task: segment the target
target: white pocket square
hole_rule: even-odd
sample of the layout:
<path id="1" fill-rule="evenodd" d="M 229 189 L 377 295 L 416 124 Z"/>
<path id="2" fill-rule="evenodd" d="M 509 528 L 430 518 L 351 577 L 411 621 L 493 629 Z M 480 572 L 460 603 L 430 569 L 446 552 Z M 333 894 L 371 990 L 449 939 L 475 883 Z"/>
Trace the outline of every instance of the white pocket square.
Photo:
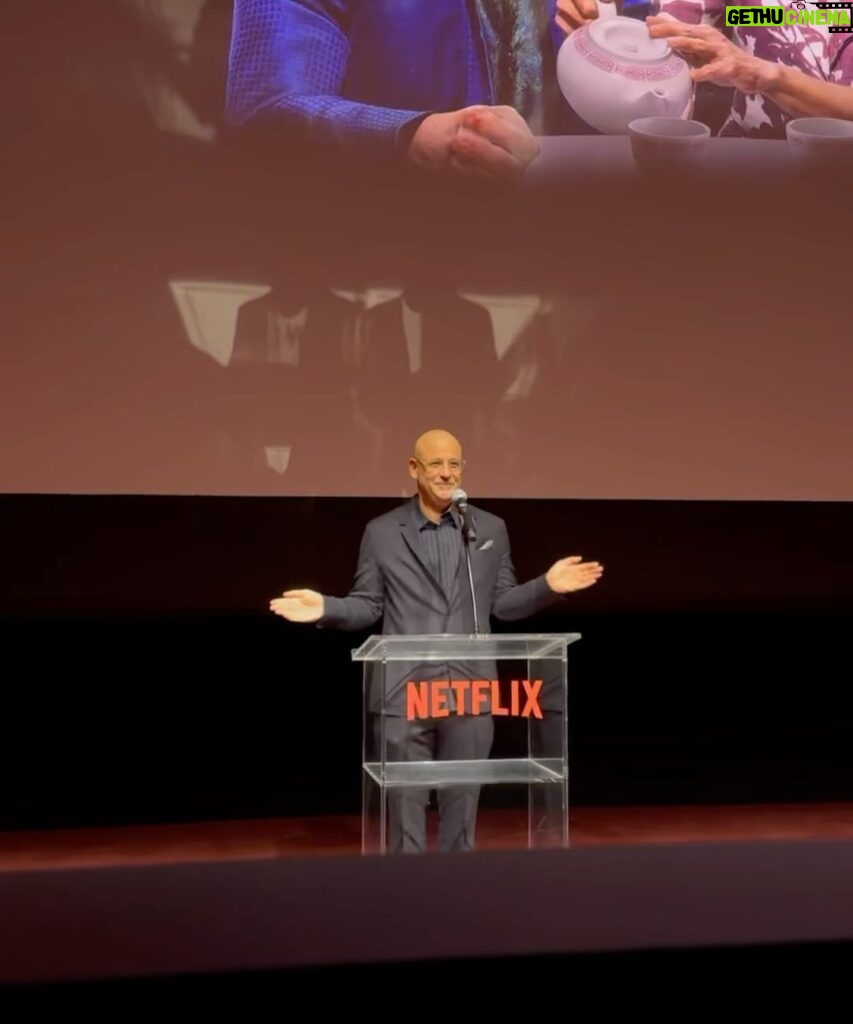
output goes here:
<path id="1" fill-rule="evenodd" d="M 479 551 L 483 551 L 487 550 L 493 546 L 493 539 L 488 539 L 478 546 L 477 549 Z"/>

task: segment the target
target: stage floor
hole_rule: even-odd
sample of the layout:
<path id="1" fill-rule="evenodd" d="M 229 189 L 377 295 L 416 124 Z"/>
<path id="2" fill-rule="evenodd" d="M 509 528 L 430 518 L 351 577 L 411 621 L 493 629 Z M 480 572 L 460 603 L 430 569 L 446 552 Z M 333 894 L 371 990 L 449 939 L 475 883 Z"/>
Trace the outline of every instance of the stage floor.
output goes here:
<path id="1" fill-rule="evenodd" d="M 78 868 L 264 860 L 325 855 L 349 855 L 360 852 L 360 818 L 356 816 L 318 816 L 293 818 L 237 820 L 173 824 L 0 833 L 0 873 Z M 711 806 L 576 807 L 570 816 L 571 847 L 618 846 L 667 844 L 844 839 L 853 839 L 853 803 L 821 803 Z M 526 835 L 521 814 L 490 809 L 481 813 L 478 830 L 478 850 L 525 849 Z"/>

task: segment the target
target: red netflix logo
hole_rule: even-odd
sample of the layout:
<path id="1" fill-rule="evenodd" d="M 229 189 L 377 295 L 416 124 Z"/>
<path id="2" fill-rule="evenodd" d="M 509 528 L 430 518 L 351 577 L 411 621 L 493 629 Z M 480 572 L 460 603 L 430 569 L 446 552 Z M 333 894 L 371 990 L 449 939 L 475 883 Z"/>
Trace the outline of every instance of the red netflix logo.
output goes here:
<path id="1" fill-rule="evenodd" d="M 407 720 L 448 717 L 452 714 L 460 715 L 488 713 L 495 716 L 530 717 L 543 718 L 539 702 L 542 680 L 511 680 L 507 705 L 502 704 L 499 682 L 495 680 L 433 680 L 429 681 L 408 681 L 406 688 Z M 451 701 L 451 693 L 455 698 L 455 708 Z M 465 710 L 469 702 L 471 710 Z M 470 701 L 465 699 L 470 695 Z"/>

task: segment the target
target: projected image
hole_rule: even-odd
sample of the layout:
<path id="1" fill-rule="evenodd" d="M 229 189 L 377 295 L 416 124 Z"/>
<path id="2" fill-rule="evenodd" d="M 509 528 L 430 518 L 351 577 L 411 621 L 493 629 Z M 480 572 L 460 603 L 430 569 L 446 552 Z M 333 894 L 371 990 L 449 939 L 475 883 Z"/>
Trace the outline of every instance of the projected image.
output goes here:
<path id="1" fill-rule="evenodd" d="M 542 467 L 525 459 L 523 437 L 538 425 L 552 423 L 571 387 L 560 375 L 568 361 L 571 342 L 591 316 L 591 305 L 580 301 L 573 311 L 546 295 L 459 289 L 436 273 L 411 275 L 415 279 L 371 284 L 324 278 L 296 267 L 276 281 L 250 283 L 174 280 L 169 285 L 189 344 L 219 366 L 215 422 L 222 484 L 239 482 L 250 491 L 296 494 L 398 494 L 405 481 L 399 474 L 406 446 L 426 421 L 451 425 L 464 440 L 472 478 L 494 493 L 532 486 Z"/>
<path id="2" fill-rule="evenodd" d="M 11 253 L 0 397 L 0 487 L 7 492 L 399 495 L 411 438 L 439 426 L 463 440 L 472 494 L 529 497 L 848 499 L 852 372 L 846 309 L 837 292 L 849 255 L 848 212 L 832 190 L 793 190 L 743 201 L 739 176 L 749 171 L 764 188 L 797 145 L 806 169 L 821 170 L 846 154 L 853 36 L 813 21 L 720 27 L 723 8 L 673 0 L 663 13 L 649 5 L 528 2 L 285 0 L 122 0 L 102 5 L 68 2 L 17 6 L 9 21 L 18 43 L 8 62 L 17 87 L 4 93 L 4 176 L 10 205 L 3 230 Z M 692 158 L 700 148 L 707 165 L 736 175 L 662 190 L 636 168 Z M 738 68 L 784 85 L 784 94 L 746 91 Z M 656 117 L 643 139 L 625 125 Z M 623 59 L 605 55 L 608 46 L 628 47 Z M 557 191 L 522 185 L 556 181 Z"/>
<path id="3" fill-rule="evenodd" d="M 611 170 L 632 170 L 635 164 L 674 170 L 746 166 L 758 158 L 768 171 L 786 169 L 791 158 L 848 161 L 853 133 L 853 51 L 844 28 L 853 12 L 819 4 L 774 4 L 782 22 L 724 24 L 726 6 L 716 0 L 671 0 L 603 2 L 584 0 L 505 0 L 470 4 L 441 0 L 425 5 L 389 2 L 370 3 L 236 0 L 228 71 L 227 118 L 230 127 L 277 131 L 299 153 L 316 150 L 335 157 L 393 160 L 450 174 L 518 177 L 527 172 L 585 172 L 605 162 Z M 740 147 L 722 142 L 736 138 L 788 140 L 791 147 Z"/>

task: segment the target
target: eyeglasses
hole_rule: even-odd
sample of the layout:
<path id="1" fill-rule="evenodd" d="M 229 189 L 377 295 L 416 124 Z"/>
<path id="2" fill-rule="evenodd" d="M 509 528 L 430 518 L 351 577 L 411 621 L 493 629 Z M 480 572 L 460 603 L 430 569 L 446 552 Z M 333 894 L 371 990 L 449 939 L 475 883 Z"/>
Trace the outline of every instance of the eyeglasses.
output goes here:
<path id="1" fill-rule="evenodd" d="M 456 459 L 446 460 L 434 459 L 425 462 L 416 458 L 414 459 L 430 473 L 439 473 L 446 465 L 452 474 L 458 474 L 465 468 L 465 461 Z"/>

